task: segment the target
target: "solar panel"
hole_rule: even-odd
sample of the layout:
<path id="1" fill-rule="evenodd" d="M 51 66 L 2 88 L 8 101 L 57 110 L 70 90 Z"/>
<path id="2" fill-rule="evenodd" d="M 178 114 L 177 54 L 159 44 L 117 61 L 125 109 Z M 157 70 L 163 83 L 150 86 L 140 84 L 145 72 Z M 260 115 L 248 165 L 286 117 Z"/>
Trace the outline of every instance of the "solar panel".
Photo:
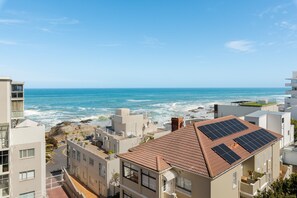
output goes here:
<path id="1" fill-rule="evenodd" d="M 258 130 L 240 137 L 234 139 L 234 141 L 238 143 L 241 146 L 247 151 L 250 153 L 251 153 L 256 150 L 273 141 L 277 139 L 277 137 L 276 137 L 264 129 L 259 129 L 261 130 Z"/>
<path id="2" fill-rule="evenodd" d="M 214 140 L 242 131 L 248 129 L 248 127 L 241 123 L 241 122 L 234 118 L 235 119 L 232 119 L 216 123 L 200 126 L 197 128 L 206 135 L 209 139 Z"/>
<path id="3" fill-rule="evenodd" d="M 241 157 L 237 155 L 237 154 L 224 144 L 220 144 L 220 145 L 214 147 L 211 149 L 215 152 L 222 158 L 227 162 L 230 164 L 231 164 L 240 159 L 241 159 Z"/>

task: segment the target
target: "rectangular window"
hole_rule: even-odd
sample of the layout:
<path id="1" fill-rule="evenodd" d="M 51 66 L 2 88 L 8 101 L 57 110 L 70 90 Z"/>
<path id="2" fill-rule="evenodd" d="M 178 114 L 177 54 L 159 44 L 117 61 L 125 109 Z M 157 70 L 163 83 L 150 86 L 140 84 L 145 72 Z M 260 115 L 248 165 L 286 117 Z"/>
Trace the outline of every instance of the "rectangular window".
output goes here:
<path id="1" fill-rule="evenodd" d="M 135 165 L 125 162 L 123 162 L 123 177 L 132 181 L 136 183 L 138 183 L 138 169 Z"/>
<path id="2" fill-rule="evenodd" d="M 284 123 L 284 118 L 282 118 L 282 123 Z"/>
<path id="3" fill-rule="evenodd" d="M 0 190 L 2 190 L 2 195 L 0 196 L 9 196 L 9 176 L 8 174 L 6 175 L 0 175 Z"/>
<path id="4" fill-rule="evenodd" d="M 89 158 L 89 165 L 94 166 L 94 160 L 91 158 Z"/>
<path id="5" fill-rule="evenodd" d="M 32 192 L 24 193 L 19 195 L 19 198 L 35 198 L 35 193 L 33 190 Z"/>
<path id="6" fill-rule="evenodd" d="M 84 153 L 83 156 L 83 160 L 86 161 L 86 157 Z"/>
<path id="7" fill-rule="evenodd" d="M 156 178 L 153 174 L 146 170 L 143 170 L 141 171 L 142 175 L 141 173 L 142 183 L 141 181 L 142 186 L 143 186 L 153 191 L 156 191 Z"/>
<path id="8" fill-rule="evenodd" d="M 80 153 L 81 152 L 77 151 L 77 161 L 81 162 L 80 161 Z"/>
<path id="9" fill-rule="evenodd" d="M 9 164 L 8 160 L 9 158 L 8 151 L 0 151 L 0 165 L 2 165 L 2 172 L 6 172 L 9 171 Z"/>
<path id="10" fill-rule="evenodd" d="M 123 198 L 132 198 L 132 195 L 128 194 L 127 192 L 123 191 Z"/>
<path id="11" fill-rule="evenodd" d="M 234 172 L 233 174 L 232 181 L 232 185 L 233 189 L 237 187 L 237 172 Z"/>
<path id="12" fill-rule="evenodd" d="M 72 149 L 72 158 L 75 159 L 76 157 L 76 153 L 75 149 Z"/>
<path id="13" fill-rule="evenodd" d="M 19 180 L 22 181 L 32 179 L 36 178 L 35 177 L 35 171 L 33 170 L 29 171 L 21 172 L 19 174 Z"/>
<path id="14" fill-rule="evenodd" d="M 25 158 L 34 157 L 35 155 L 35 149 L 33 148 L 29 149 L 21 150 L 19 151 L 20 157 L 21 158 Z"/>
<path id="15" fill-rule="evenodd" d="M 181 189 L 187 192 L 191 193 L 191 181 L 187 179 L 180 176 L 178 178 L 177 176 L 176 186 Z"/>

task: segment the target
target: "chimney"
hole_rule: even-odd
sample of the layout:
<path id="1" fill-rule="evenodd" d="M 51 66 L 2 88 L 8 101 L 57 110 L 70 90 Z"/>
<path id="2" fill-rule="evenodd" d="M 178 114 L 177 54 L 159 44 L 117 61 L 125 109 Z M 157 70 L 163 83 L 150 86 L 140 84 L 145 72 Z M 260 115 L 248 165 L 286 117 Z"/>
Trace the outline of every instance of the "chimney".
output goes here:
<path id="1" fill-rule="evenodd" d="M 171 130 L 172 132 L 181 128 L 184 127 L 184 122 L 183 117 L 180 117 L 176 118 L 171 118 L 171 124 L 172 130 Z"/>

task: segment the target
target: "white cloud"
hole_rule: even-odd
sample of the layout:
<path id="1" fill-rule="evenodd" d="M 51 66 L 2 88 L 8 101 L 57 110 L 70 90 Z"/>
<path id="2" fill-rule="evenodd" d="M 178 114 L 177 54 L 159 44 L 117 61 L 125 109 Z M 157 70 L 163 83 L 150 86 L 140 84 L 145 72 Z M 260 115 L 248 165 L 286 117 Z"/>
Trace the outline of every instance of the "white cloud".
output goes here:
<path id="1" fill-rule="evenodd" d="M 25 21 L 24 20 L 12 19 L 0 19 L 0 24 L 8 25 L 19 24 L 25 23 Z"/>
<path id="2" fill-rule="evenodd" d="M 254 51 L 254 42 L 246 40 L 232 40 L 234 41 L 230 41 L 226 43 L 225 42 L 225 47 L 226 47 L 233 50 L 240 52 L 250 52 Z"/>
<path id="3" fill-rule="evenodd" d="M 293 24 L 286 21 L 283 21 L 279 23 L 276 23 L 276 25 L 281 27 L 287 29 L 294 31 L 297 30 L 297 24 Z"/>
<path id="4" fill-rule="evenodd" d="M 61 17 L 63 18 L 50 19 L 48 20 L 50 24 L 55 25 L 72 25 L 80 23 L 78 22 L 80 21 L 76 19 L 72 19 L 65 17 Z"/>
<path id="5" fill-rule="evenodd" d="M 0 45 L 16 45 L 18 44 L 14 41 L 4 40 L 0 40 Z"/>
<path id="6" fill-rule="evenodd" d="M 143 41 L 140 43 L 142 44 L 146 46 L 146 47 L 159 48 L 164 46 L 166 44 L 160 41 L 159 40 L 159 39 L 151 37 L 145 36 Z"/>

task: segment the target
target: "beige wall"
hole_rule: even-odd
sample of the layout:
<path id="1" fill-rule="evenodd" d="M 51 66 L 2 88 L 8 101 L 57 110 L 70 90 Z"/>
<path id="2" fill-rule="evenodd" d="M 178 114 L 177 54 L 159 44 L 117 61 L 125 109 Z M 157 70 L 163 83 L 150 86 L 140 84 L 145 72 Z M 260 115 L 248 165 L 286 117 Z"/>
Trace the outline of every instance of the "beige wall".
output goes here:
<path id="1" fill-rule="evenodd" d="M 38 142 L 34 143 L 26 144 L 21 144 L 15 145 L 11 147 L 10 166 L 11 193 L 11 197 L 18 197 L 20 194 L 35 191 L 35 197 L 45 196 L 45 179 L 43 171 L 46 169 L 42 169 L 41 166 L 42 156 L 40 151 L 41 151 L 42 144 Z M 19 180 L 19 172 L 30 171 L 35 170 L 35 178 L 33 179 L 22 181 Z M 25 158 L 21 159 L 19 155 L 19 150 L 35 148 L 35 156 L 30 158 Z"/>
<path id="2" fill-rule="evenodd" d="M 4 80 L 0 79 L 0 92 L 1 90 L 0 99 L 0 110 L 1 108 L 0 115 L 0 123 L 9 123 L 10 125 L 10 121 L 11 115 L 10 117 L 11 111 L 11 80 Z"/>
<path id="3" fill-rule="evenodd" d="M 241 180 L 242 172 L 241 165 L 238 165 L 224 174 L 220 176 L 214 180 L 211 181 L 211 198 L 220 198 L 224 197 L 233 198 L 238 198 L 239 196 L 240 178 Z M 236 173 L 237 175 L 237 185 L 233 186 L 233 182 L 232 184 L 233 178 L 233 174 Z"/>
<path id="4" fill-rule="evenodd" d="M 272 176 L 273 180 L 275 180 L 279 178 L 280 168 L 280 143 L 278 142 L 274 144 L 273 143 L 272 150 Z"/>
<path id="5" fill-rule="evenodd" d="M 108 191 L 110 187 L 110 181 L 114 173 L 119 173 L 119 159 L 115 158 L 111 160 L 105 159 L 97 155 L 70 141 L 66 141 L 69 147 L 69 155 L 70 173 L 77 177 L 77 178 L 87 186 L 94 192 L 98 195 L 101 195 L 107 197 L 109 192 Z M 101 168 L 105 170 L 105 175 L 99 175 L 99 163 L 101 163 Z M 89 158 L 91 158 L 95 161 L 93 166 L 89 164 Z M 77 160 L 77 151 L 81 152 L 80 153 L 80 161 Z M 72 156 L 72 149 L 76 150 L 75 151 L 75 160 Z M 85 155 L 86 160 L 85 162 L 82 155 Z"/>

